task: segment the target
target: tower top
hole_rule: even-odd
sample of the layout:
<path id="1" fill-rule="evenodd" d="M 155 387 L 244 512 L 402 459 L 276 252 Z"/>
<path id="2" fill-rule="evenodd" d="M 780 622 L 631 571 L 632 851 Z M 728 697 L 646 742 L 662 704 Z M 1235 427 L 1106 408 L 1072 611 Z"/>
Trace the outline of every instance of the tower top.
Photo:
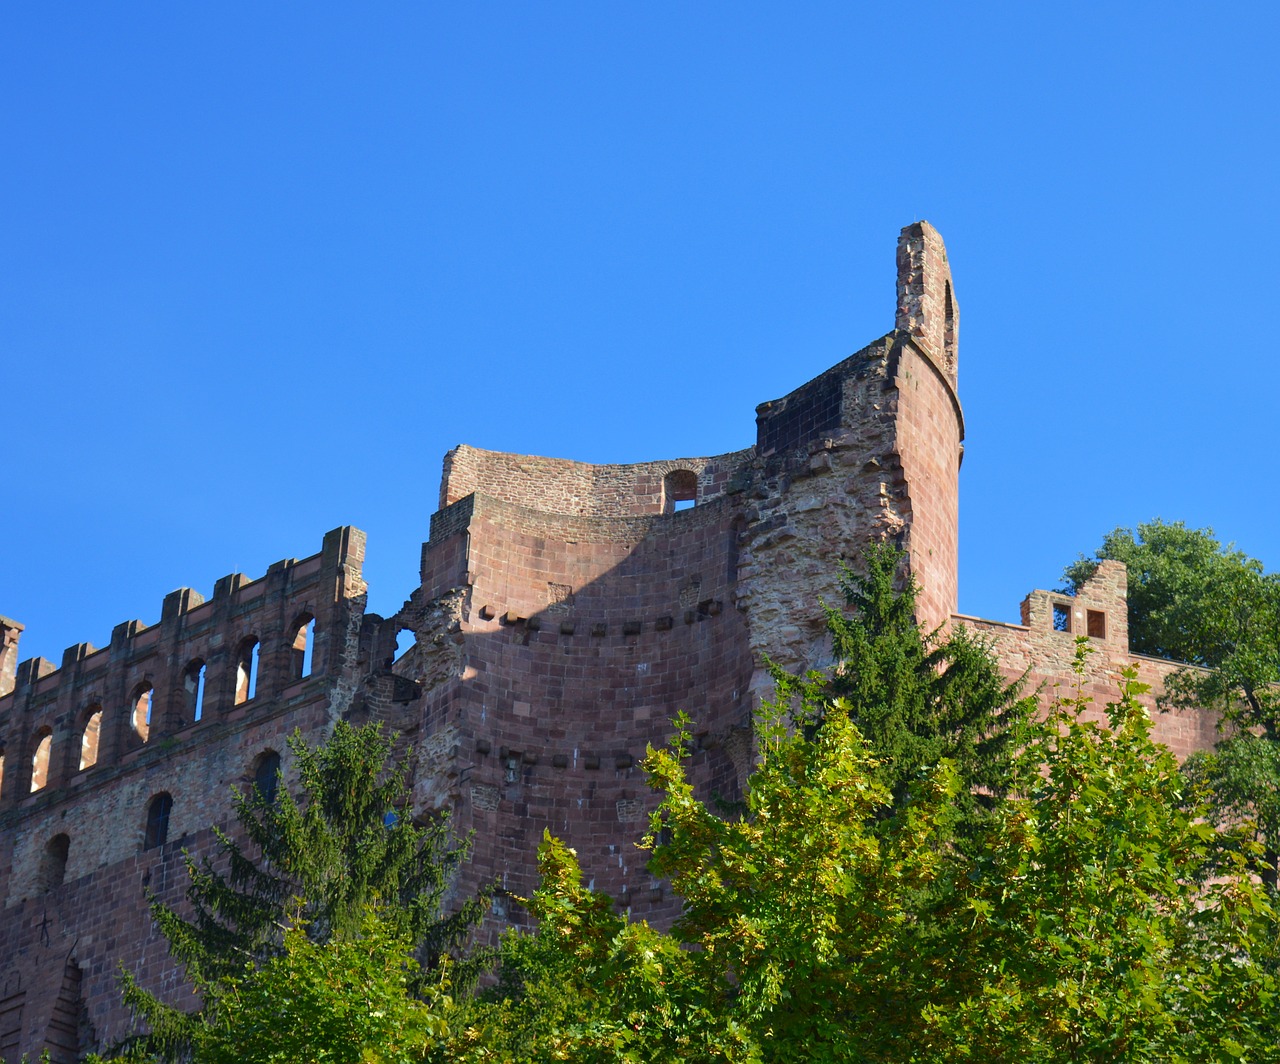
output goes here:
<path id="1" fill-rule="evenodd" d="M 895 328 L 912 336 L 916 344 L 932 357 L 955 386 L 958 369 L 959 308 L 955 297 L 945 245 L 938 231 L 928 221 L 920 221 L 901 229 L 897 252 L 897 304 Z"/>

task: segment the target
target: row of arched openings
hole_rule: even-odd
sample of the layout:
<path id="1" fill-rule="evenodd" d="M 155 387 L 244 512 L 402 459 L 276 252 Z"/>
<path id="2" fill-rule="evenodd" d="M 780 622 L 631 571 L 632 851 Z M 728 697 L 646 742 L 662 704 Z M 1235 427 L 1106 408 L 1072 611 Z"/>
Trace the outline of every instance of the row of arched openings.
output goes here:
<path id="1" fill-rule="evenodd" d="M 70 839 L 66 833 L 59 833 L 47 842 L 38 868 L 36 888 L 38 893 L 45 893 L 64 883 L 70 848 Z M 143 841 L 143 851 L 158 848 L 166 844 L 174 801 L 170 792 L 161 792 L 152 796 L 147 805 Z M 253 771 L 253 783 L 263 802 L 274 805 L 278 789 L 281 762 L 278 752 L 267 750 L 256 759 Z"/>
<path id="2" fill-rule="evenodd" d="M 238 706 L 256 697 L 260 643 L 255 635 L 242 640 L 236 656 L 236 680 L 233 703 Z M 293 680 L 303 679 L 312 674 L 315 618 L 308 616 L 300 619 L 290 643 L 290 673 Z M 183 691 L 186 697 L 184 716 L 187 722 L 198 723 L 203 717 L 207 667 L 203 660 L 195 659 L 183 670 Z M 79 772 L 91 768 L 97 763 L 103 715 L 102 706 L 95 704 L 89 707 L 80 736 Z M 152 724 L 155 692 L 152 683 L 144 682 L 136 687 L 131 697 L 131 726 L 143 743 L 149 741 Z M 52 750 L 52 729 L 47 726 L 37 732 L 32 756 L 31 793 L 37 792 L 47 786 Z M 0 751 L 0 789 L 3 785 L 4 757 Z"/>

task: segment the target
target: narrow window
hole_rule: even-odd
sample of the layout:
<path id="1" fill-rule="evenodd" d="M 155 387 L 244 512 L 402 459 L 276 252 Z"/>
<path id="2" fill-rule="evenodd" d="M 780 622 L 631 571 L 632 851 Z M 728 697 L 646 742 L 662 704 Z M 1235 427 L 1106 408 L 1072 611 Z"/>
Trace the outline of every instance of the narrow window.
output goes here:
<path id="1" fill-rule="evenodd" d="M 274 805 L 278 789 L 280 766 L 280 757 L 275 751 L 268 751 L 258 758 L 254 772 L 254 784 L 265 805 Z"/>
<path id="2" fill-rule="evenodd" d="M 4 752 L 4 748 L 0 746 L 0 798 L 3 798 L 3 793 L 4 767 L 5 761 Z"/>
<path id="3" fill-rule="evenodd" d="M 92 706 L 82 733 L 81 753 L 79 763 L 79 769 L 83 771 L 94 766 L 98 760 L 102 710 L 97 706 Z"/>
<path id="4" fill-rule="evenodd" d="M 1087 631 L 1088 636 L 1094 638 L 1105 639 L 1106 633 L 1105 613 L 1102 611 L 1088 610 L 1086 615 Z"/>
<path id="5" fill-rule="evenodd" d="M 294 679 L 302 679 L 311 675 L 313 664 L 314 618 L 305 617 L 298 620 L 291 649 L 291 674 Z"/>
<path id="6" fill-rule="evenodd" d="M 146 851 L 163 845 L 167 838 L 170 815 L 173 803 L 172 796 L 163 792 L 154 796 L 148 804 L 144 845 Z"/>
<path id="7" fill-rule="evenodd" d="M 697 474 L 690 470 L 674 470 L 665 476 L 663 482 L 663 513 L 669 513 L 690 508 L 696 504 L 698 483 Z"/>
<path id="8" fill-rule="evenodd" d="M 51 730 L 47 727 L 41 730 L 32 758 L 31 792 L 37 792 L 47 785 L 51 752 L 52 738 Z"/>
<path id="9" fill-rule="evenodd" d="M 58 834 L 47 843 L 41 861 L 38 886 L 41 893 L 45 893 L 54 889 L 64 882 L 69 852 L 69 837 L 65 834 Z"/>
<path id="10" fill-rule="evenodd" d="M 1055 602 L 1053 605 L 1053 630 L 1061 632 L 1071 632 L 1071 611 L 1069 606 Z"/>
<path id="11" fill-rule="evenodd" d="M 241 644 L 237 660 L 237 674 L 234 704 L 238 705 L 255 698 L 258 675 L 259 642 L 256 637 L 250 637 Z"/>
<path id="12" fill-rule="evenodd" d="M 956 368 L 957 341 L 954 300 L 950 280 L 945 283 L 944 304 L 944 357 L 946 364 L 946 369 L 954 375 Z"/>
<path id="13" fill-rule="evenodd" d="M 187 720 L 198 723 L 202 718 L 205 692 L 206 666 L 203 661 L 196 660 L 190 663 L 184 672 L 184 688 L 187 700 Z"/>
<path id="14" fill-rule="evenodd" d="M 151 684 L 145 683 L 138 687 L 134 695 L 132 717 L 132 724 L 136 733 L 145 744 L 148 740 L 152 721 L 153 689 Z"/>

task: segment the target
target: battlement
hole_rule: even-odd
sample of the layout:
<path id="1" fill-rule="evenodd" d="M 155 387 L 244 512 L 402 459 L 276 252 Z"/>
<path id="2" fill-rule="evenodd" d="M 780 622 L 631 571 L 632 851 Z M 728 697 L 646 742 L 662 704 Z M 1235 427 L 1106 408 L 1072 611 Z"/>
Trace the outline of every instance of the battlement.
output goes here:
<path id="1" fill-rule="evenodd" d="M 98 766 L 116 763 L 151 744 L 242 715 L 271 700 L 289 700 L 301 686 L 332 678 L 339 672 L 348 621 L 347 600 L 363 595 L 364 533 L 346 526 L 327 533 L 321 551 L 307 558 L 277 561 L 256 581 L 234 572 L 216 581 L 210 601 L 191 588 L 178 588 L 163 599 L 159 623 L 147 625 L 135 619 L 116 625 L 106 648 L 80 643 L 65 650 L 60 666 L 40 657 L 24 660 L 14 668 L 12 689 L 0 699 L 0 811 L 42 792 L 50 794 Z M 20 625 L 2 622 L 6 652 L 15 651 Z"/>

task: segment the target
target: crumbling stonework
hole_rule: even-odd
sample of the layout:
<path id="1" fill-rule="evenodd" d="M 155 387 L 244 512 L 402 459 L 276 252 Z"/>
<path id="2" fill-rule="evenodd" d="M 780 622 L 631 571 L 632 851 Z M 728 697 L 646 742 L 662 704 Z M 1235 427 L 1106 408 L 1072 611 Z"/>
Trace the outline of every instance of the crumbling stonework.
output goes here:
<path id="1" fill-rule="evenodd" d="M 185 588 L 166 597 L 158 625 L 120 624 L 109 648 L 71 647 L 60 663 L 16 660 L 21 624 L 0 618 L 0 1058 L 48 1049 L 57 1063 L 126 1033 L 115 972 L 122 961 L 147 985 L 183 1002 L 183 984 L 147 917 L 146 888 L 175 904 L 186 886 L 180 851 L 212 852 L 211 826 L 230 826 L 232 787 L 251 783 L 266 757 L 280 756 L 287 786 L 293 769 L 285 738 L 295 730 L 318 742 L 338 719 L 382 721 L 399 731 L 415 765 L 414 812 L 452 811 L 459 832 L 474 831 L 475 851 L 459 889 L 497 881 L 496 923 L 524 920 L 517 898 L 532 892 L 536 845 L 547 827 L 577 849 L 590 881 L 639 915 L 667 921 L 680 911 L 635 847 L 655 802 L 639 766 L 647 744 L 662 742 L 680 709 L 697 721 L 692 773 L 704 795 L 738 799 L 753 760 L 752 711 L 769 691 L 768 660 L 797 671 L 831 664 L 821 603 L 839 603 L 838 565 L 875 538 L 901 544 L 920 587 L 919 621 L 930 628 L 963 622 L 989 638 L 1007 673 L 1051 689 L 1068 678 L 1077 633 L 1095 647 L 1084 686 L 1102 705 L 1128 654 L 1123 567 L 1106 564 L 1075 599 L 1040 590 L 1028 596 L 1020 626 L 958 616 L 957 598 L 958 477 L 965 428 L 958 397 L 958 309 L 943 241 L 928 223 L 916 223 L 900 235 L 895 329 L 786 396 L 758 407 L 753 445 L 713 457 L 601 466 L 458 447 L 445 456 L 440 498 L 421 557 L 420 581 L 396 616 L 366 613 L 362 532 L 346 527 L 327 534 L 320 554 L 276 564 L 258 581 L 234 574 L 218 581 L 210 601 Z M 1212 743 L 1214 722 L 1204 714 L 1157 715 L 1155 732 L 1181 755 Z M 1170 665 L 1139 658 L 1141 676 L 1158 687 Z M 397 636 L 412 631 L 413 646 L 397 656 Z"/>

